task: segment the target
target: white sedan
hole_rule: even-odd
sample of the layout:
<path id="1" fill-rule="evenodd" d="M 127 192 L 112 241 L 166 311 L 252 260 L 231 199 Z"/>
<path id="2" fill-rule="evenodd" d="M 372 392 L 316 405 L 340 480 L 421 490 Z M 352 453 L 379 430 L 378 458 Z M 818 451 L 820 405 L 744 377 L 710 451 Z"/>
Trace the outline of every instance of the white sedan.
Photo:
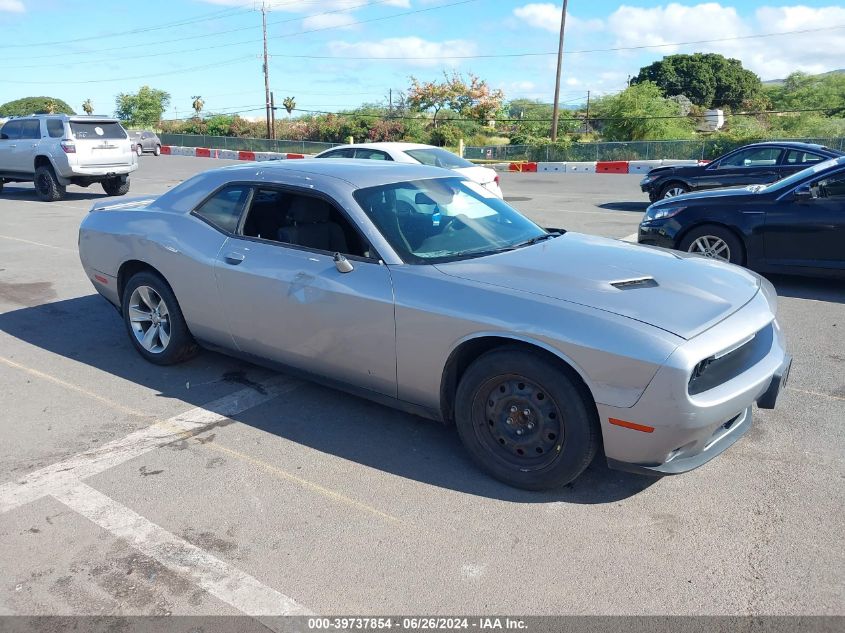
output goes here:
<path id="1" fill-rule="evenodd" d="M 499 185 L 499 176 L 493 169 L 474 164 L 442 148 L 430 145 L 399 142 L 374 142 L 372 143 L 349 144 L 336 147 L 317 154 L 314 158 L 350 158 L 393 161 L 403 163 L 422 164 L 450 169 L 481 185 L 501 199 L 503 195 Z"/>

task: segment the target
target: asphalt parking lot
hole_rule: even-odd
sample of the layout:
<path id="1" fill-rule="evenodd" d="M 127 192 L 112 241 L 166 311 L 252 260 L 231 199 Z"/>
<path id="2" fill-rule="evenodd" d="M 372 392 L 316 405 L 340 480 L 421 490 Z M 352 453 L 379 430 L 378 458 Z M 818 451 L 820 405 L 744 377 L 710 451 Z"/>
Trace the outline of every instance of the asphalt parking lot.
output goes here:
<path id="1" fill-rule="evenodd" d="M 163 368 L 147 364 L 132 348 L 117 313 L 94 293 L 79 264 L 76 246 L 78 223 L 103 190 L 71 187 L 64 202 L 39 203 L 30 185 L 11 184 L 0 195 L 0 544 L 0 614 L 264 614 L 268 613 L 371 614 L 845 614 L 845 282 L 773 277 L 781 297 L 779 316 L 795 359 L 789 385 L 775 411 L 758 411 L 751 432 L 717 460 L 687 475 L 659 479 L 614 472 L 597 459 L 580 479 L 560 491 L 534 494 L 505 487 L 473 468 L 452 429 L 207 351 L 183 365 Z M 512 204 L 545 225 L 619 238 L 633 234 L 646 204 L 636 176 L 502 174 L 502 187 Z M 204 159 L 143 156 L 129 195 L 159 194 L 195 172 L 228 163 Z"/>

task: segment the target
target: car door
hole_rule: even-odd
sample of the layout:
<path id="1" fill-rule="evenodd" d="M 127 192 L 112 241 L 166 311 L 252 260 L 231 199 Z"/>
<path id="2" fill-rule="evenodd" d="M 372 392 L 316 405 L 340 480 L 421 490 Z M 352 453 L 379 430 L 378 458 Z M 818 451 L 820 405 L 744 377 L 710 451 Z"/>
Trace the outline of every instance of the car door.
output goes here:
<path id="1" fill-rule="evenodd" d="M 780 176 L 778 167 L 782 153 L 782 149 L 778 147 L 764 146 L 743 149 L 728 155 L 708 166 L 698 180 L 697 188 L 702 189 L 743 186 L 751 184 L 767 184 L 778 180 Z"/>
<path id="2" fill-rule="evenodd" d="M 826 174 L 787 193 L 767 212 L 764 230 L 764 248 L 767 262 L 775 265 L 845 269 L 845 169 Z"/>
<path id="3" fill-rule="evenodd" d="M 21 119 L 14 119 L 5 123 L 0 132 L 0 171 L 21 171 L 14 166 L 13 157 L 13 153 L 16 149 L 17 145 L 20 141 Z"/>
<path id="4" fill-rule="evenodd" d="M 294 197 L 328 202 L 302 193 L 262 185 L 256 187 L 248 213 L 237 234 L 230 237 L 221 250 L 215 265 L 215 272 L 222 305 L 235 343 L 241 351 L 392 397 L 396 397 L 396 362 L 393 288 L 389 269 L 376 258 L 361 256 L 363 240 L 343 213 L 333 203 L 331 223 L 341 227 L 349 242 L 347 257 L 353 268 L 350 272 L 339 272 L 331 250 L 278 241 L 280 232 L 294 228 L 302 229 L 303 223 L 293 226 L 286 215 Z"/>
<path id="5" fill-rule="evenodd" d="M 35 157 L 40 146 L 42 133 L 40 118 L 21 119 L 21 130 L 20 137 L 12 153 L 12 159 L 15 169 L 24 171 L 27 173 L 34 173 Z"/>

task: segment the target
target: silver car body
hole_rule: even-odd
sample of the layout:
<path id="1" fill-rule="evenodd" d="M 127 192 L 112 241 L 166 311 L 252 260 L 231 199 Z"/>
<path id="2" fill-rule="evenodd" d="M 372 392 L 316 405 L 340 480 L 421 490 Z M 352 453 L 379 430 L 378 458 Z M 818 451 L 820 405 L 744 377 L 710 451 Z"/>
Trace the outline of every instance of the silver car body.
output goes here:
<path id="1" fill-rule="evenodd" d="M 0 138 L 0 177 L 10 181 L 33 181 L 36 167 L 45 160 L 51 165 L 59 183 L 66 186 L 72 183 L 87 184 L 116 176 L 125 176 L 138 168 L 137 158 L 133 152 L 129 138 L 117 119 L 97 116 L 54 114 L 44 114 L 11 119 L 4 124 L 3 131 L 22 128 L 22 133 L 1 134 L 11 138 Z"/>
<path id="2" fill-rule="evenodd" d="M 398 407 L 444 421 L 451 420 L 455 361 L 466 349 L 515 342 L 552 354 L 578 372 L 597 405 L 606 457 L 613 467 L 670 474 L 696 467 L 724 450 L 749 429 L 753 402 L 771 398 L 790 362 L 776 318 L 776 294 L 770 283 L 752 272 L 708 259 L 571 232 L 518 250 L 442 264 L 410 264 L 403 262 L 352 195 L 357 189 L 382 184 L 455 175 L 445 170 L 418 165 L 379 164 L 374 161 L 306 160 L 237 165 L 202 173 L 157 198 L 95 204 L 79 229 L 81 263 L 97 291 L 117 307 L 127 275 L 143 266 L 157 270 L 172 287 L 193 336 L 205 345 L 247 358 L 293 368 Z M 231 182 L 270 184 L 321 194 L 333 200 L 377 250 L 378 260 L 355 260 L 352 274 L 338 272 L 331 253 L 220 232 L 191 213 L 213 191 Z M 695 389 L 691 377 L 705 358 L 715 366 L 704 389 Z"/>

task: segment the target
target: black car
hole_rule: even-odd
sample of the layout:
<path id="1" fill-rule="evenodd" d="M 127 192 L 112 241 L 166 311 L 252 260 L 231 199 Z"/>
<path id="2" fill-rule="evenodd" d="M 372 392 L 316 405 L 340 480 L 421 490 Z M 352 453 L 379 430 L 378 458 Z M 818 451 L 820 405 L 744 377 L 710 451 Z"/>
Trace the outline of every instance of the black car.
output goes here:
<path id="1" fill-rule="evenodd" d="M 845 154 L 820 145 L 796 142 L 764 142 L 745 146 L 728 153 L 707 164 L 692 166 L 675 166 L 659 167 L 650 171 L 640 182 L 641 190 L 648 193 L 651 202 L 698 190 L 771 183 L 797 172 L 807 167 Z"/>
<path id="2" fill-rule="evenodd" d="M 641 244 L 660 246 L 698 254 L 741 265 L 760 271 L 793 274 L 819 274 L 845 277 L 845 156 L 822 162 L 770 185 L 750 185 L 746 187 L 692 193 L 657 202 L 649 206 L 639 227 L 638 240 Z"/>

